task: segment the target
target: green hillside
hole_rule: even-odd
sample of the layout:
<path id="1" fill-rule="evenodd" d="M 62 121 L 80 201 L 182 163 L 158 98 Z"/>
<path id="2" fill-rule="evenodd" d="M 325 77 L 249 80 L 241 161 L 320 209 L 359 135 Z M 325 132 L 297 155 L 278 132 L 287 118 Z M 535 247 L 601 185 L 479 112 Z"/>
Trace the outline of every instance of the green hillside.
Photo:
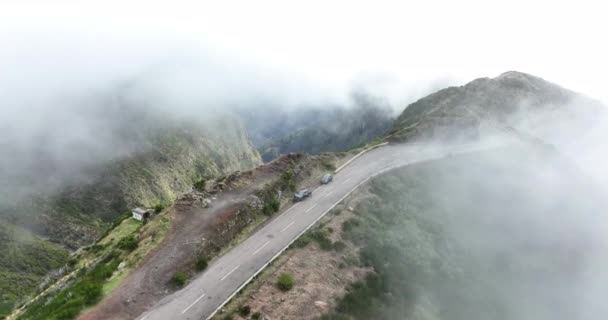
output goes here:
<path id="1" fill-rule="evenodd" d="M 203 178 L 211 178 L 228 173 L 253 167 L 261 163 L 261 158 L 249 141 L 246 133 L 239 120 L 227 114 L 210 116 L 203 120 L 192 120 L 140 109 L 123 110 L 120 118 L 110 115 L 104 118 L 100 114 L 98 121 L 111 124 L 113 137 L 107 144 L 128 150 L 119 157 L 103 161 L 94 162 L 86 167 L 74 168 L 72 178 L 70 174 L 52 175 L 57 171 L 47 170 L 34 171 L 39 168 L 59 167 L 61 163 L 51 164 L 43 157 L 39 158 L 39 164 L 21 176 L 8 176 L 1 184 L 39 191 L 20 197 L 2 197 L 0 204 L 0 284 L 2 294 L 0 304 L 4 313 L 39 284 L 47 273 L 64 265 L 67 258 L 67 249 L 74 250 L 97 240 L 115 219 L 137 206 L 150 207 L 169 204 L 179 195 L 190 190 L 195 182 Z"/>
<path id="2" fill-rule="evenodd" d="M 360 261 L 374 270 L 364 280 L 351 286 L 345 296 L 339 299 L 336 309 L 322 319 L 411 319 L 424 320 L 447 319 L 582 319 L 581 314 L 590 307 L 581 298 L 579 290 L 602 278 L 589 279 L 587 272 L 594 255 L 594 220 L 603 206 L 603 195 L 575 168 L 551 152 L 530 147 L 512 147 L 493 151 L 457 156 L 404 168 L 372 180 L 370 188 L 371 196 L 356 208 L 357 218 L 342 226 L 347 238 L 361 247 Z"/>
<path id="3" fill-rule="evenodd" d="M 39 239 L 32 235 L 29 231 L 12 225 L 4 224 L 0 224 L 0 318 L 11 310 L 15 301 L 24 296 L 32 292 L 37 287 L 42 284 L 42 280 L 49 270 L 60 268 L 66 263 L 68 256 L 68 252 L 60 246 Z"/>

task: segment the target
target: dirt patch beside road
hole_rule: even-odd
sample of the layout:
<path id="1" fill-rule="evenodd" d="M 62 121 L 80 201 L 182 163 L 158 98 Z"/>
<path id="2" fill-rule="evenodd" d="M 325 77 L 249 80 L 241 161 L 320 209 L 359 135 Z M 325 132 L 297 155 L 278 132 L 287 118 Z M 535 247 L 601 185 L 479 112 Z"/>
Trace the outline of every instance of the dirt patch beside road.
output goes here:
<path id="1" fill-rule="evenodd" d="M 291 154 L 280 158 L 270 163 L 249 171 L 237 173 L 218 179 L 207 189 L 209 193 L 190 193 L 180 198 L 175 204 L 171 213 L 173 223 L 166 237 L 112 293 L 109 297 L 92 309 L 80 316 L 81 320 L 134 319 L 176 289 L 170 283 L 175 272 L 182 271 L 194 276 L 193 266 L 196 259 L 201 256 L 212 258 L 218 254 L 242 233 L 248 225 L 261 218 L 268 220 L 269 215 L 260 214 L 264 204 L 260 202 L 260 191 L 277 193 L 280 202 L 284 204 L 290 202 L 291 190 L 267 190 L 283 178 L 283 172 L 290 172 L 296 185 L 305 185 L 319 179 L 315 176 L 324 170 L 330 155 L 318 156 L 310 156 Z"/>

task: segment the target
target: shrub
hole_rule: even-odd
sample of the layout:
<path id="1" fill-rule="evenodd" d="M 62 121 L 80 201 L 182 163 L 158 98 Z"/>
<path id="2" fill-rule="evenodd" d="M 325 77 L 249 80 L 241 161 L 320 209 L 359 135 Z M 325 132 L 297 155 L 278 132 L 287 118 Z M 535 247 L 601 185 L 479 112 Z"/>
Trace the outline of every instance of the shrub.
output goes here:
<path id="1" fill-rule="evenodd" d="M 333 246 L 331 241 L 327 236 L 325 232 L 321 230 L 317 230 L 311 233 L 311 237 L 318 243 L 320 248 L 327 251 L 331 250 Z"/>
<path id="2" fill-rule="evenodd" d="M 84 299 L 85 305 L 91 305 L 97 302 L 100 297 L 101 297 L 102 293 L 102 284 L 99 282 L 87 282 L 83 283 L 79 289 L 80 293 Z"/>
<path id="3" fill-rule="evenodd" d="M 244 305 L 239 308 L 239 315 L 243 317 L 245 317 L 249 315 L 251 311 L 251 310 L 250 306 L 246 305 Z"/>
<path id="4" fill-rule="evenodd" d="M 252 314 L 251 319 L 253 320 L 257 320 L 261 319 L 261 314 L 260 312 L 256 312 Z"/>
<path id="5" fill-rule="evenodd" d="M 264 214 L 269 216 L 278 211 L 280 206 L 280 203 L 276 196 L 273 196 L 265 202 L 263 208 L 263 212 Z"/>
<path id="6" fill-rule="evenodd" d="M 208 265 L 208 262 L 206 257 L 202 256 L 203 257 L 200 257 L 196 260 L 195 267 L 197 271 L 202 271 L 206 269 Z"/>
<path id="7" fill-rule="evenodd" d="M 357 219 L 352 218 L 348 220 L 347 220 L 342 223 L 342 231 L 346 233 L 347 233 L 353 230 L 353 228 L 358 226 L 360 225 L 360 221 Z"/>
<path id="8" fill-rule="evenodd" d="M 280 203 L 277 197 L 273 197 L 271 201 L 270 202 L 270 206 L 273 212 L 277 212 L 280 208 Z"/>
<path id="9" fill-rule="evenodd" d="M 293 174 L 291 170 L 287 170 L 281 174 L 280 180 L 281 184 L 281 189 L 286 189 L 291 191 L 295 191 L 296 189 L 295 179 Z"/>
<path id="10" fill-rule="evenodd" d="M 123 250 L 132 251 L 136 249 L 138 245 L 137 241 L 134 235 L 124 237 L 118 242 L 117 246 L 118 248 Z"/>
<path id="11" fill-rule="evenodd" d="M 328 170 L 332 171 L 336 169 L 336 166 L 334 162 L 330 159 L 324 158 L 321 162 L 322 167 L 326 170 Z"/>
<path id="12" fill-rule="evenodd" d="M 158 214 L 166 207 L 162 204 L 157 204 L 154 208 L 154 212 Z"/>
<path id="13" fill-rule="evenodd" d="M 346 247 L 345 243 L 344 243 L 341 241 L 337 241 L 333 243 L 333 249 L 338 252 L 339 252 L 343 251 Z"/>
<path id="14" fill-rule="evenodd" d="M 77 265 L 79 261 L 80 260 L 76 257 L 73 257 L 68 260 L 68 265 L 69 267 L 73 267 Z"/>
<path id="15" fill-rule="evenodd" d="M 294 279 L 291 273 L 281 273 L 278 279 L 277 285 L 279 289 L 283 291 L 287 291 L 293 288 L 294 283 Z"/>
<path id="16" fill-rule="evenodd" d="M 194 188 L 198 191 L 202 192 L 205 191 L 206 181 L 205 179 L 202 179 L 194 183 Z"/>
<path id="17" fill-rule="evenodd" d="M 92 277 L 98 280 L 103 280 L 107 279 L 111 277 L 115 268 L 116 267 L 112 264 L 107 264 L 103 263 L 105 264 L 99 264 L 96 268 L 95 267 L 91 273 Z"/>
<path id="18" fill-rule="evenodd" d="M 312 239 L 310 238 L 309 233 L 306 233 L 300 237 L 295 241 L 294 241 L 290 247 L 291 248 L 302 248 L 308 245 Z"/>
<path id="19" fill-rule="evenodd" d="M 186 282 L 188 278 L 188 276 L 183 272 L 179 272 L 179 271 L 175 273 L 172 279 L 172 283 L 177 286 L 179 287 L 183 286 Z"/>

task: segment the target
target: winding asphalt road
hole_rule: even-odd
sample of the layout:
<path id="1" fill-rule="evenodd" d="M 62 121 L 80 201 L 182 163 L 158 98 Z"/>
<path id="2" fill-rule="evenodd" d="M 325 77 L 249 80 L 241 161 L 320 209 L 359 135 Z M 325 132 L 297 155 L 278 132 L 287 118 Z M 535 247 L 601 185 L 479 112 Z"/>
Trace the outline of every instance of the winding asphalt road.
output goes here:
<path id="1" fill-rule="evenodd" d="M 452 146 L 406 144 L 388 145 L 368 151 L 353 161 L 335 175 L 332 183 L 319 187 L 313 191 L 311 198 L 293 205 L 247 239 L 210 265 L 208 269 L 184 288 L 166 297 L 137 319 L 144 320 L 195 319 L 208 319 L 237 292 L 303 233 L 354 190 L 372 177 L 394 168 L 416 163 L 445 157 L 451 154 L 467 153 L 503 145 L 505 140 L 494 143 L 490 142 Z"/>

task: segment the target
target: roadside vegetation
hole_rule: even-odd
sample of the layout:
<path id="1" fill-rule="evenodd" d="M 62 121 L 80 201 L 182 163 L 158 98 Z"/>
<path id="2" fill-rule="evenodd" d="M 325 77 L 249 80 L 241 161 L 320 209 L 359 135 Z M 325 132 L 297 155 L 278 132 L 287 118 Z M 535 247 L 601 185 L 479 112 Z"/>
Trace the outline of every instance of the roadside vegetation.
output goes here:
<path id="1" fill-rule="evenodd" d="M 113 228 L 107 231 L 103 238 L 93 245 L 85 248 L 76 255 L 70 258 L 68 265 L 74 271 L 62 281 L 61 288 L 57 288 L 47 293 L 27 307 L 17 319 L 34 320 L 61 320 L 74 319 L 83 310 L 98 303 L 102 298 L 111 293 L 130 272 L 134 269 L 147 253 L 151 250 L 162 240 L 170 225 L 170 219 L 161 208 L 159 214 L 155 216 L 145 225 L 141 222 L 130 218 L 130 214 L 126 214 L 116 219 L 113 224 Z"/>
<path id="2" fill-rule="evenodd" d="M 564 168 L 556 169 L 544 154 L 528 150 L 501 150 L 430 162 L 405 168 L 371 180 L 369 191 L 373 195 L 356 207 L 357 217 L 346 221 L 342 225 L 345 239 L 360 247 L 359 259 L 361 264 L 374 270 L 363 279 L 349 286 L 345 295 L 337 299 L 333 310 L 323 315 L 322 320 L 365 319 L 521 319 L 533 313 L 539 319 L 570 319 L 572 302 L 576 295 L 570 284 L 564 283 L 564 275 L 574 280 L 580 276 L 582 262 L 567 259 L 563 248 L 553 246 L 555 239 L 553 233 L 543 231 L 562 224 L 560 216 L 592 215 L 594 206 L 601 198 L 592 192 L 583 199 L 571 195 L 570 189 L 574 183 L 581 189 L 591 187 L 575 174 L 564 174 Z M 549 189 L 560 202 L 549 220 L 540 217 L 547 214 L 545 205 L 542 201 Z M 505 152 L 521 159 L 504 160 Z M 563 302 L 560 304 L 548 303 L 546 299 Z M 586 235 L 571 233 L 572 238 Z M 550 171 L 550 184 L 545 180 Z"/>
<path id="3" fill-rule="evenodd" d="M 554 232 L 546 232 L 547 222 L 558 230 L 565 228 L 559 217 L 565 209 L 565 217 L 592 216 L 595 208 L 603 208 L 601 197 L 590 191 L 583 199 L 571 196 L 569 190 L 573 184 L 585 191 L 589 186 L 579 175 L 562 167 L 556 168 L 544 152 L 532 148 L 499 150 L 457 156 L 410 166 L 373 179 L 346 204 L 339 206 L 293 243 L 291 247 L 248 285 L 213 319 L 252 319 L 257 312 L 262 317 L 297 319 L 305 312 L 325 320 L 408 319 L 426 320 L 449 319 L 525 319 L 531 313 L 542 319 L 572 319 L 567 307 L 575 300 L 576 290 L 558 285 L 566 274 L 573 279 L 579 278 L 584 258 L 572 260 L 571 251 L 555 245 Z M 560 203 L 548 212 L 542 199 L 548 191 L 556 193 Z M 548 304 L 546 299 L 555 299 L 563 302 L 559 305 Z M 250 308 L 250 314 L 240 313 L 245 306 Z M 548 172 L 560 173 L 546 180 Z M 528 290 L 539 294 L 531 298 Z M 572 238 L 587 236 L 573 233 Z M 505 153 L 514 158 L 505 161 Z M 578 248 L 580 238 L 573 245 Z M 569 242 L 559 238 L 561 244 Z"/>
<path id="4" fill-rule="evenodd" d="M 65 265 L 68 261 L 68 252 L 60 246 L 39 239 L 26 230 L 13 225 L 0 223 L 0 319 L 9 314 L 13 307 L 22 297 L 27 295 L 44 285 L 44 279 L 49 272 Z"/>
<path id="5" fill-rule="evenodd" d="M 178 271 L 179 272 L 176 272 L 172 278 L 172 283 L 177 287 L 181 287 L 186 283 L 188 279 L 188 275 L 186 273 Z"/>
<path id="6" fill-rule="evenodd" d="M 110 277 L 120 262 L 120 252 L 113 251 L 102 259 L 93 269 L 78 276 L 77 280 L 66 289 L 59 293 L 46 303 L 37 303 L 29 307 L 28 310 L 18 319 L 42 319 L 55 320 L 74 319 L 83 309 L 96 303 L 102 298 L 104 282 Z"/>
<path id="7" fill-rule="evenodd" d="M 205 191 L 206 184 L 206 180 L 205 179 L 201 179 L 197 181 L 196 181 L 193 186 L 197 191 L 201 192 Z"/>
<path id="8" fill-rule="evenodd" d="M 293 275 L 290 273 L 281 273 L 278 278 L 277 285 L 280 290 L 284 291 L 288 291 L 292 289 L 295 281 Z"/>

